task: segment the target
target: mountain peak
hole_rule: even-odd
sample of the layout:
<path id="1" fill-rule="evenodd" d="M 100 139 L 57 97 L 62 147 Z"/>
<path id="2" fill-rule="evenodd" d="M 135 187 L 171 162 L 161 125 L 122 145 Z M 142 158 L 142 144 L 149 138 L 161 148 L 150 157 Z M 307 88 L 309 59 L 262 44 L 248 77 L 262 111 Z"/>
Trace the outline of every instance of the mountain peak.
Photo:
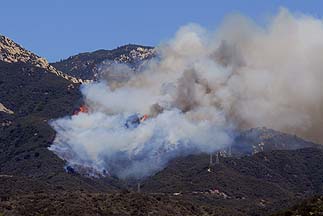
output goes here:
<path id="1" fill-rule="evenodd" d="M 156 56 L 156 50 L 154 47 L 146 46 L 131 44 L 127 44 L 116 48 L 111 50 L 102 49 L 91 52 L 86 52 L 77 54 L 66 59 L 51 64 L 55 67 L 65 73 L 77 78 L 89 80 L 96 80 L 100 75 L 99 67 L 106 62 L 109 64 L 115 63 L 119 63 L 126 64 L 135 70 L 139 66 L 146 60 L 148 60 Z"/>
<path id="2" fill-rule="evenodd" d="M 3 61 L 10 63 L 19 62 L 30 63 L 35 64 L 35 63 L 40 65 L 38 66 L 46 66 L 47 61 L 27 50 L 22 47 L 9 38 L 5 36 L 1 35 L 0 38 L 0 60 Z"/>
<path id="3" fill-rule="evenodd" d="M 30 51 L 25 49 L 21 46 L 6 36 L 0 35 L 0 61 L 2 61 L 10 63 L 21 62 L 33 65 L 37 67 L 42 68 L 57 75 L 58 76 L 70 81 L 74 83 L 82 83 L 83 81 L 84 80 L 74 78 L 74 77 L 67 75 L 50 65 L 46 59 L 39 56 L 35 54 Z"/>

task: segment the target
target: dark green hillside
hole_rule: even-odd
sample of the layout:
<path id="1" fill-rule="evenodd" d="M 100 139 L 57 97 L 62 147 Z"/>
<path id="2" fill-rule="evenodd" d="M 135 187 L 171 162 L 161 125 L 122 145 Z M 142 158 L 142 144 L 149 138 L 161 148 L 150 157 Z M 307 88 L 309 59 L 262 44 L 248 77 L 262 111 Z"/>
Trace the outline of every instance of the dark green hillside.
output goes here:
<path id="1" fill-rule="evenodd" d="M 310 216 L 323 215 L 323 196 L 315 196 L 315 197 L 308 199 L 296 205 L 289 209 L 276 214 L 273 215 L 275 216 L 300 216 L 298 215 L 306 216 Z"/>
<path id="2" fill-rule="evenodd" d="M 273 212 L 278 209 L 289 206 L 297 200 L 316 194 L 323 194 L 323 151 L 313 148 L 307 148 L 293 151 L 276 151 L 265 153 L 261 153 L 251 156 L 247 156 L 240 158 L 220 158 L 220 164 L 214 164 L 209 172 L 209 155 L 202 155 L 190 156 L 173 160 L 165 169 L 143 182 L 142 190 L 151 193 L 155 192 L 164 193 L 177 193 L 184 197 L 207 206 L 224 206 L 234 208 L 238 212 L 243 209 L 247 214 L 258 213 Z"/>
<path id="3" fill-rule="evenodd" d="M 79 90 L 79 86 L 46 71 L 46 70 L 23 63 L 6 63 L 0 61 L 0 101 L 8 108 L 14 112 L 14 114 L 4 114 L 1 111 L 1 123 L 11 122 L 8 124 L 1 124 L 0 131 L 0 182 L 2 182 L 0 192 L 6 193 L 6 191 L 11 193 L 27 191 L 34 191 L 36 184 L 39 189 L 52 189 L 59 188 L 63 190 L 84 189 L 92 190 L 114 188 L 109 184 L 94 183 L 92 180 L 76 175 L 69 175 L 63 170 L 64 162 L 47 149 L 55 137 L 55 133 L 48 123 L 49 120 L 71 114 L 74 108 L 81 99 Z M 14 177 L 5 177 L 8 175 Z"/>

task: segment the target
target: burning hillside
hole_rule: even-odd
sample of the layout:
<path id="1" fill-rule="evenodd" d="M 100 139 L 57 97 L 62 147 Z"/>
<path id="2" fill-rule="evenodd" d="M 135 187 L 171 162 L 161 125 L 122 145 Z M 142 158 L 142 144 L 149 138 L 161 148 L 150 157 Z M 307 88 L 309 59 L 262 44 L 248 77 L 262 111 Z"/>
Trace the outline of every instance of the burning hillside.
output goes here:
<path id="1" fill-rule="evenodd" d="M 83 85 L 81 89 L 90 112 L 82 112 L 78 115 L 55 120 L 51 124 L 57 132 L 56 139 L 50 149 L 67 161 L 71 167 L 89 167 L 91 172 L 115 175 L 121 178 L 135 177 L 140 178 L 147 176 L 161 169 L 171 159 L 177 156 L 203 152 L 209 153 L 230 145 L 233 139 L 232 131 L 237 128 L 259 127 L 263 126 L 292 133 L 318 141 L 323 140 L 320 130 L 322 123 L 322 101 L 321 84 L 323 80 L 321 55 L 323 51 L 323 26 L 321 21 L 307 16 L 294 16 L 284 9 L 264 28 L 243 17 L 235 16 L 227 19 L 214 35 L 197 25 L 184 26 L 178 31 L 173 39 L 157 48 L 157 58 L 147 61 L 137 72 L 123 64 L 101 66 L 102 78 L 99 82 Z M 132 128 L 124 127 L 128 117 L 137 113 L 146 114 L 150 116 L 137 127 Z"/>

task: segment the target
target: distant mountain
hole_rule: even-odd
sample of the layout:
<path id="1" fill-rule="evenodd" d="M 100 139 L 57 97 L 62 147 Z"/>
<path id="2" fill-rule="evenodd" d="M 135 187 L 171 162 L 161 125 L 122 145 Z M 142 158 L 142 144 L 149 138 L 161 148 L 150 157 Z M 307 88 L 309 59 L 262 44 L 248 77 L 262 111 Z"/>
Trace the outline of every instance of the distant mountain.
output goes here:
<path id="1" fill-rule="evenodd" d="M 42 68 L 49 72 L 56 74 L 58 76 L 70 81 L 74 83 L 82 83 L 82 80 L 76 78 L 65 74 L 55 68 L 48 63 L 47 60 L 25 49 L 21 46 L 16 43 L 12 40 L 7 37 L 0 35 L 0 61 L 6 62 L 9 63 L 15 63 L 19 62 L 26 63 L 32 65 L 36 67 Z"/>
<path id="2" fill-rule="evenodd" d="M 231 153 L 236 156 L 243 155 L 251 155 L 256 153 L 266 151 L 264 152 L 269 152 L 275 150 L 294 150 L 302 148 L 315 147 L 321 148 L 322 145 L 307 141 L 299 137 L 285 133 L 263 127 L 261 128 L 253 128 L 240 132 L 236 138 L 232 147 L 231 148 Z"/>
<path id="3" fill-rule="evenodd" d="M 134 68 L 138 66 L 142 61 L 147 60 L 155 56 L 155 51 L 153 47 L 137 45 L 133 45 L 124 45 L 112 50 L 99 50 L 92 52 L 81 53 L 77 55 L 72 56 L 67 59 L 57 62 L 51 64 L 51 65 L 69 75 L 80 79 L 91 80 L 96 80 L 99 76 L 99 68 L 101 64 L 105 62 L 114 63 L 123 63 L 128 65 Z"/>

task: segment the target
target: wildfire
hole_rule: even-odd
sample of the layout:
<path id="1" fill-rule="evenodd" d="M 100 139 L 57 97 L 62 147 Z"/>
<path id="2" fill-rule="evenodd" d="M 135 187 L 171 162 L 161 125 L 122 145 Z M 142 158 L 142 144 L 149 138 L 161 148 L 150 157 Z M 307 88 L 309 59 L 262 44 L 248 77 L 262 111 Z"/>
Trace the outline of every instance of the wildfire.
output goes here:
<path id="1" fill-rule="evenodd" d="M 145 114 L 140 118 L 140 122 L 143 122 L 148 119 L 148 115 L 146 114 Z"/>
<path id="2" fill-rule="evenodd" d="M 73 115 L 78 115 L 80 113 L 88 113 L 89 111 L 88 107 L 84 105 L 81 106 L 73 112 Z"/>

